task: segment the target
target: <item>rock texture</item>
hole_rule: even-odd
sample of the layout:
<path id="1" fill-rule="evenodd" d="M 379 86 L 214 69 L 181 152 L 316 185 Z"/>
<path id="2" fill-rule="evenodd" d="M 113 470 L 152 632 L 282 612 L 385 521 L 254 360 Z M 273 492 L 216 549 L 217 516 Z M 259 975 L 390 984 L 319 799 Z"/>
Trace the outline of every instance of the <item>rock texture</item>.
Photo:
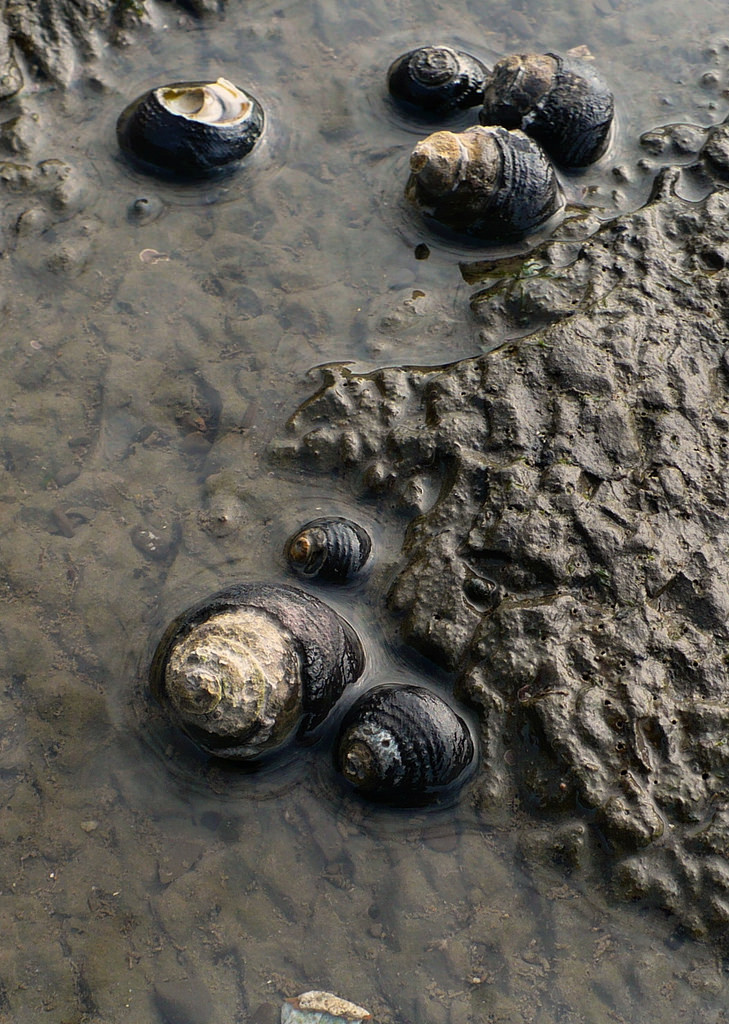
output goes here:
<path id="1" fill-rule="evenodd" d="M 543 306 L 555 295 L 555 323 L 484 356 L 433 369 L 384 369 L 358 376 L 345 368 L 326 368 L 322 388 L 291 419 L 292 439 L 279 444 L 277 456 L 348 477 L 363 495 L 376 495 L 410 517 L 400 569 L 386 599 L 411 645 L 457 673 L 456 694 L 480 709 L 484 753 L 479 796 L 484 805 L 521 797 L 539 814 L 581 819 L 590 827 L 566 853 L 557 837 L 550 855 L 562 864 L 582 861 L 582 845 L 605 856 L 616 891 L 627 898 L 645 897 L 674 912 L 691 933 L 720 935 L 729 921 L 729 435 L 729 192 L 711 187 L 702 202 L 688 202 L 678 197 L 679 171 L 667 170 L 647 207 L 609 223 L 565 258 L 566 245 L 553 241 L 510 272 L 526 288 L 535 280 Z"/>

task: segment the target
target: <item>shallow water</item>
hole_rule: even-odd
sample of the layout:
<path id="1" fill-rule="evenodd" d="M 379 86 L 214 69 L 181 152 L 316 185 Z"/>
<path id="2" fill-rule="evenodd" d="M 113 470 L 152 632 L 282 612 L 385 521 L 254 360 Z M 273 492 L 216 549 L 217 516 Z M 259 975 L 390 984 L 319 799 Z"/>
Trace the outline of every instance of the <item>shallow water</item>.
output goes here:
<path id="1" fill-rule="evenodd" d="M 591 173 L 564 181 L 572 201 L 603 217 L 641 205 L 663 160 L 638 146 L 640 134 L 666 123 L 711 124 L 727 114 L 723 4 L 697 0 L 688 26 L 684 5 L 668 0 L 564 0 L 510 3 L 307 2 L 231 4 L 223 19 L 197 23 L 166 5 L 153 9 L 155 25 L 126 50 L 107 49 L 102 63 L 64 94 L 39 83 L 5 106 L 4 122 L 21 113 L 19 127 L 4 134 L 2 235 L 3 381 L 1 541 L 6 665 L 0 746 L 0 903 L 5 940 L 0 957 L 0 1022 L 244 1022 L 262 1005 L 310 988 L 327 988 L 369 1007 L 379 1020 L 444 1022 L 722 1021 L 728 994 L 723 963 L 710 948 L 684 941 L 672 922 L 640 907 L 614 906 L 606 893 L 585 890 L 569 859 L 581 836 L 564 835 L 565 863 L 545 863 L 555 826 L 516 806 L 486 813 L 468 802 L 432 813 L 369 809 L 341 793 L 329 765 L 326 740 L 279 769 L 256 776 L 202 760 L 163 723 L 145 699 L 144 678 L 151 651 L 168 619 L 204 594 L 241 579 L 287 580 L 281 549 L 291 530 L 319 513 L 350 514 L 372 529 L 375 566 L 362 582 L 322 594 L 359 629 L 371 654 L 363 686 L 383 678 L 428 678 L 447 690 L 450 680 L 403 648 L 383 603 L 406 524 L 381 506 L 357 507 L 345 484 L 272 468 L 265 446 L 317 384 L 316 365 L 349 360 L 359 366 L 448 362 L 498 344 L 473 318 L 460 263 L 484 255 L 434 239 L 402 203 L 407 157 L 419 132 L 391 109 L 383 95 L 382 72 L 397 53 L 432 39 L 460 43 L 489 62 L 508 52 L 588 45 L 616 92 L 620 125 L 612 151 Z M 237 177 L 202 187 L 168 186 L 129 170 L 116 151 L 113 129 L 120 108 L 154 83 L 221 75 L 252 89 L 270 115 L 264 142 Z M 422 241 L 432 250 L 427 261 L 413 256 Z M 148 215 L 129 215 L 141 197 Z"/>

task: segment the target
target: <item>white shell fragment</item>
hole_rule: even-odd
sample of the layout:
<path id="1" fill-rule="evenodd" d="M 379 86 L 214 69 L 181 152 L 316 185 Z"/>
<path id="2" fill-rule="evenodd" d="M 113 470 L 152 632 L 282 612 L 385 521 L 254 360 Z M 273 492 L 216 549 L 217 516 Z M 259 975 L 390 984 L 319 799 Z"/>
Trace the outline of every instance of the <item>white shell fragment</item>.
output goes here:
<path id="1" fill-rule="evenodd" d="M 338 1024 L 343 1021 L 350 1022 L 366 1021 L 371 1019 L 371 1014 L 364 1008 L 331 993 L 313 990 L 285 1001 L 281 1011 L 281 1024 Z"/>

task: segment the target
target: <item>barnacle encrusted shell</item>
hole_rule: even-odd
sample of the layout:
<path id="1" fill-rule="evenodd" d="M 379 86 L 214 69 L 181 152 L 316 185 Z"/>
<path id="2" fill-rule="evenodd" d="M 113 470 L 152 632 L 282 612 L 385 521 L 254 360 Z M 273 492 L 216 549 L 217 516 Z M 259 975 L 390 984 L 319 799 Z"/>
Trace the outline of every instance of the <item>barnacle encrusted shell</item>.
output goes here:
<path id="1" fill-rule="evenodd" d="M 406 108 L 429 114 L 443 114 L 477 105 L 483 101 L 485 83 L 488 70 L 478 59 L 467 53 L 444 45 L 419 47 L 400 56 L 391 65 L 387 72 L 388 90 L 393 99 Z"/>
<path id="2" fill-rule="evenodd" d="M 589 62 L 578 58 L 547 53 L 543 55 L 512 55 L 498 62 L 487 79 L 483 107 L 478 117 L 482 125 L 501 125 L 507 128 L 520 128 L 541 144 L 553 160 L 566 167 L 581 167 L 596 161 L 608 147 L 614 111 L 614 99 L 611 91 Z"/>
<path id="3" fill-rule="evenodd" d="M 319 991 L 310 991 L 293 998 L 285 1000 L 281 1012 L 281 1024 L 339 1024 L 366 1021 L 371 1019 L 370 1012 L 358 1005 L 327 992 Z"/>
<path id="4" fill-rule="evenodd" d="M 277 749 L 295 736 L 313 729 L 325 718 L 347 685 L 360 676 L 365 659 L 360 641 L 350 625 L 323 602 L 295 588 L 254 583 L 237 585 L 211 596 L 181 614 L 170 625 L 156 648 L 150 671 L 150 684 L 153 695 L 165 706 L 172 720 L 206 751 L 221 757 L 251 760 Z"/>
<path id="5" fill-rule="evenodd" d="M 357 574 L 365 565 L 371 550 L 371 541 L 367 532 L 358 524 L 342 517 L 321 517 L 308 522 L 286 542 L 285 555 L 290 568 L 300 576 L 336 582 L 343 582 Z"/>
<path id="6" fill-rule="evenodd" d="M 411 175 L 406 187 L 406 197 L 437 222 L 455 231 L 488 241 L 499 242 L 520 237 L 538 228 L 563 206 L 563 197 L 552 166 L 541 148 L 521 131 L 508 131 L 503 128 L 475 126 L 461 133 L 438 131 L 417 144 L 410 157 Z"/>
<path id="7" fill-rule="evenodd" d="M 344 778 L 365 796 L 395 804 L 422 804 L 441 796 L 463 782 L 475 758 L 475 748 L 468 725 L 442 697 L 425 688 L 407 684 L 383 684 L 366 692 L 348 710 L 339 729 L 335 751 L 335 766 Z"/>
<path id="8" fill-rule="evenodd" d="M 223 77 L 214 82 L 185 82 L 173 83 L 150 90 L 130 103 L 119 116 L 117 123 L 117 138 L 122 151 L 144 169 L 185 177 L 204 177 L 235 165 L 249 153 L 262 133 L 264 124 L 263 110 L 256 99 Z"/>

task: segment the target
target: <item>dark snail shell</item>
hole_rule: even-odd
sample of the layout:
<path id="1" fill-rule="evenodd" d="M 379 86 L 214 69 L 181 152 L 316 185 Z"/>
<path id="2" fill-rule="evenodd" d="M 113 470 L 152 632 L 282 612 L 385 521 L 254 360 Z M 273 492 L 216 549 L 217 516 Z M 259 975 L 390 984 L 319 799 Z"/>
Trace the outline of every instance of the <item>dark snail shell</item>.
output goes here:
<path id="1" fill-rule="evenodd" d="M 335 765 L 339 773 L 362 794 L 370 798 L 394 804 L 413 805 L 426 803 L 452 790 L 464 781 L 475 758 L 475 748 L 468 726 L 442 698 L 429 690 L 415 685 L 383 684 L 364 693 L 348 710 L 340 726 L 335 749 Z"/>
<path id="2" fill-rule="evenodd" d="M 335 582 L 343 582 L 357 574 L 367 561 L 371 550 L 370 537 L 360 525 L 341 517 L 329 517 L 312 520 L 286 542 L 285 555 L 290 568 L 300 576 Z"/>
<path id="3" fill-rule="evenodd" d="M 395 101 L 406 108 L 429 114 L 444 114 L 478 105 L 483 101 L 484 89 L 488 70 L 478 59 L 467 53 L 445 46 L 423 46 L 402 55 L 393 62 L 387 73 L 389 93 Z"/>
<path id="4" fill-rule="evenodd" d="M 205 177 L 236 164 L 251 151 L 263 130 L 264 114 L 257 100 L 224 78 L 220 78 L 215 82 L 188 82 L 174 83 L 153 89 L 139 97 L 126 107 L 117 120 L 117 137 L 121 150 L 144 169 L 185 177 Z"/>
<path id="5" fill-rule="evenodd" d="M 220 757 L 244 760 L 255 759 L 314 729 L 323 721 L 346 687 L 360 676 L 364 666 L 364 652 L 354 629 L 332 609 L 316 598 L 292 587 L 253 583 L 236 585 L 213 595 L 186 610 L 170 624 L 155 650 L 150 671 L 151 694 L 165 707 L 171 719 L 205 751 Z"/>
<path id="6" fill-rule="evenodd" d="M 487 80 L 483 107 L 479 117 L 481 124 L 521 129 L 542 145 L 553 160 L 566 167 L 579 168 L 594 162 L 604 153 L 608 145 L 614 112 L 613 94 L 588 61 L 549 53 L 542 55 L 514 55 L 497 62 Z"/>
<path id="7" fill-rule="evenodd" d="M 522 132 L 496 127 L 475 126 L 461 133 L 439 131 L 418 143 L 410 156 L 411 175 L 406 188 L 406 196 L 428 216 L 448 228 L 486 241 L 497 242 L 518 238 L 538 228 L 563 206 L 563 197 L 552 166 L 541 148 Z"/>

